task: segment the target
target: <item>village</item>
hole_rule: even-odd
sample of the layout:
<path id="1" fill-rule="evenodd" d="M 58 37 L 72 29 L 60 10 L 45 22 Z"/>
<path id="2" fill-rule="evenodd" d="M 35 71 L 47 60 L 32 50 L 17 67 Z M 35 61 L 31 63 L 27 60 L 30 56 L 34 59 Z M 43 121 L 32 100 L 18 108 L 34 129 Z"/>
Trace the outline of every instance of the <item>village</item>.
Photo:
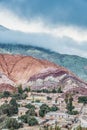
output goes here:
<path id="1" fill-rule="evenodd" d="M 0 117 L 0 120 L 3 122 L 0 122 L 0 128 L 2 128 L 2 130 L 5 130 L 4 125 L 6 121 L 7 117 L 8 117 L 11 119 L 13 119 L 22 124 L 21 127 L 23 127 L 18 129 L 21 130 L 33 130 L 37 128 L 37 130 L 48 130 L 52 129 L 55 130 L 55 126 L 58 126 L 58 128 L 66 130 L 69 129 L 75 130 L 73 129 L 79 129 L 79 127 L 83 128 L 87 128 L 87 107 L 86 102 L 87 104 L 86 98 L 83 97 L 83 102 L 78 102 L 78 98 L 77 100 L 76 98 L 72 100 L 72 96 L 70 99 L 62 97 L 62 93 L 60 92 L 56 93 L 55 91 L 54 93 L 40 92 L 31 91 L 28 89 L 27 88 L 24 92 L 20 86 L 19 91 L 19 95 L 22 95 L 23 97 L 17 99 L 17 94 L 15 94 L 16 98 L 14 98 L 8 93 L 10 92 L 4 92 L 4 96 L 1 96 L 0 94 L 0 111 L 4 111 L 2 112 L 6 115 L 7 113 L 6 114 L 7 109 L 6 104 L 8 104 L 13 101 L 10 101 L 16 99 L 16 103 L 18 104 L 18 109 L 17 114 L 13 113 L 12 115 L 8 116 L 6 116 L 6 119 L 4 117 L 4 121 L 2 118 L 4 115 Z M 28 122 L 27 123 L 26 118 L 27 114 L 29 119 L 29 116 L 33 121 Z M 68 101 L 71 101 L 70 104 Z M 68 106 L 67 103 L 67 101 L 68 102 Z M 13 103 L 15 102 L 14 100 Z M 4 105 L 4 110 L 3 108 Z M 11 110 L 10 113 L 11 115 Z M 31 122 L 31 124 L 29 123 Z M 69 106 L 70 105 L 72 106 Z"/>

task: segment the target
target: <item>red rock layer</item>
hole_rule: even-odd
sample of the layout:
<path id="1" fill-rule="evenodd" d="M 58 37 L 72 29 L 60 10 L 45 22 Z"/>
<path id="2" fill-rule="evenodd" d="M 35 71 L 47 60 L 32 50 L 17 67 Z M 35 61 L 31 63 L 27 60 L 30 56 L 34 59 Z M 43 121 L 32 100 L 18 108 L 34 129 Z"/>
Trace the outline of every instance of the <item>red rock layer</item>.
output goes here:
<path id="1" fill-rule="evenodd" d="M 4 84 L 0 84 L 0 92 L 8 91 L 12 93 L 17 91 L 17 89 L 11 85 L 10 84 L 6 84 L 2 83 Z"/>
<path id="2" fill-rule="evenodd" d="M 56 69 L 64 71 L 67 71 L 69 74 L 69 71 L 68 71 L 64 68 L 54 64 L 54 63 L 49 62 L 45 60 L 36 59 L 30 56 L 13 55 L 5 54 L 0 54 L 0 72 L 5 73 L 7 76 L 9 78 L 15 82 L 16 83 L 26 83 L 29 79 L 31 77 L 34 75 L 36 75 L 47 69 Z"/>

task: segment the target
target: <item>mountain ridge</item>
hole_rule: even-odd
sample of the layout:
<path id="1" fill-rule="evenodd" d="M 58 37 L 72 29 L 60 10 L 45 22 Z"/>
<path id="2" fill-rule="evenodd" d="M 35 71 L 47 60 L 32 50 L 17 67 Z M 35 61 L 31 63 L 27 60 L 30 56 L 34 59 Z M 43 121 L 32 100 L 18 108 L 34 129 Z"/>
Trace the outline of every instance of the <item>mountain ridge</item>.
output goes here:
<path id="1" fill-rule="evenodd" d="M 39 48 L 41 47 L 36 47 L 28 45 L 16 44 L 7 44 L 1 43 L 0 46 L 0 53 L 17 54 L 29 56 L 32 56 L 36 58 L 47 60 L 64 67 L 68 69 L 84 80 L 87 81 L 87 59 L 85 58 L 74 55 L 70 55 L 57 53 L 49 50 L 50 49 Z"/>

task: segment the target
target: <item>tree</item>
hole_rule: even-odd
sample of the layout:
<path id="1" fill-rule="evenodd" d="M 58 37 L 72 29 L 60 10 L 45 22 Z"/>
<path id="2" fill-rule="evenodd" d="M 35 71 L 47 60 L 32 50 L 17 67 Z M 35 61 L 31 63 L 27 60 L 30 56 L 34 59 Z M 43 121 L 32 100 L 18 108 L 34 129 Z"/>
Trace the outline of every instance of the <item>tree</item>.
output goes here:
<path id="1" fill-rule="evenodd" d="M 81 103 L 85 104 L 83 105 L 87 104 L 87 96 L 82 96 L 78 98 L 78 102 Z"/>
<path id="2" fill-rule="evenodd" d="M 27 121 L 29 126 L 39 125 L 38 124 L 38 122 L 35 117 L 28 117 Z"/>
<path id="3" fill-rule="evenodd" d="M 21 100 L 22 99 L 22 95 L 20 93 L 16 93 L 11 96 L 17 100 Z"/>
<path id="4" fill-rule="evenodd" d="M 17 120 L 13 118 L 8 118 L 6 122 L 6 128 L 13 129 L 18 129 L 23 126 L 22 125 L 22 124 L 17 122 Z"/>
<path id="5" fill-rule="evenodd" d="M 18 93 L 23 94 L 23 91 L 21 83 L 18 87 Z"/>
<path id="6" fill-rule="evenodd" d="M 52 93 L 56 93 L 57 92 L 55 88 L 53 88 Z"/>
<path id="7" fill-rule="evenodd" d="M 18 105 L 15 98 L 12 98 L 9 104 L 14 108 L 14 113 L 17 114 L 18 112 Z"/>
<path id="8" fill-rule="evenodd" d="M 14 106 L 18 106 L 18 105 L 15 98 L 13 98 L 10 100 L 10 104 Z"/>
<path id="9" fill-rule="evenodd" d="M 0 108 L 3 113 L 3 114 L 7 114 L 7 116 L 10 116 L 14 114 L 14 111 L 12 111 L 12 107 L 8 104 L 3 104 Z"/>
<path id="10" fill-rule="evenodd" d="M 22 122 L 27 123 L 27 115 L 23 115 L 20 117 L 18 118 L 21 119 Z"/>
<path id="11" fill-rule="evenodd" d="M 52 98 L 48 96 L 47 95 L 47 100 L 52 100 Z"/>
<path id="12" fill-rule="evenodd" d="M 49 109 L 52 111 L 56 111 L 59 110 L 57 106 L 53 106 Z"/>
<path id="13" fill-rule="evenodd" d="M 46 116 L 45 115 L 45 112 L 42 112 L 44 111 L 40 109 L 39 111 L 39 115 L 42 117 Z"/>
<path id="14" fill-rule="evenodd" d="M 46 113 L 50 111 L 50 107 L 46 104 L 42 104 L 40 107 L 39 114 L 41 117 L 44 117 Z"/>
<path id="15" fill-rule="evenodd" d="M 36 99 L 35 102 L 40 103 L 40 100 L 38 99 Z"/>
<path id="16" fill-rule="evenodd" d="M 4 113 L 0 110 L 0 130 L 1 130 L 5 127 L 5 123 L 7 119 L 7 115 L 6 114 L 2 114 Z"/>
<path id="17" fill-rule="evenodd" d="M 70 95 L 66 98 L 65 102 L 66 100 L 66 107 L 67 111 L 69 114 L 73 114 L 73 111 L 74 107 L 72 101 L 73 103 L 73 99 L 71 95 Z"/>
<path id="18" fill-rule="evenodd" d="M 25 107 L 29 109 L 35 109 L 35 106 L 29 103 L 29 105 L 28 103 Z"/>
<path id="19" fill-rule="evenodd" d="M 75 129 L 78 130 L 82 130 L 82 128 L 83 127 L 79 126 Z"/>
<path id="20" fill-rule="evenodd" d="M 62 90 L 60 86 L 58 89 L 58 93 L 62 93 Z"/>
<path id="21" fill-rule="evenodd" d="M 72 111 L 72 115 L 76 115 L 80 113 L 79 112 L 74 110 Z"/>
<path id="22" fill-rule="evenodd" d="M 4 91 L 3 93 L 3 97 L 9 98 L 7 97 L 11 96 L 11 93 L 7 91 Z"/>
<path id="23" fill-rule="evenodd" d="M 65 100 L 66 105 L 68 102 L 69 95 L 67 94 L 66 93 Z"/>
<path id="24" fill-rule="evenodd" d="M 26 87 L 24 90 L 24 91 L 29 92 L 31 91 L 30 87 Z"/>
<path id="25" fill-rule="evenodd" d="M 25 113 L 29 116 L 35 116 L 36 114 L 35 109 L 31 109 L 33 108 L 30 109 Z"/>
<path id="26" fill-rule="evenodd" d="M 18 113 L 18 107 L 14 106 L 13 105 L 4 103 L 5 104 L 1 105 L 0 110 L 4 113 L 2 114 L 7 114 L 7 116 L 11 116 Z"/>
<path id="27" fill-rule="evenodd" d="M 25 98 L 29 96 L 26 94 L 24 92 L 21 96 L 22 99 L 27 99 Z"/>

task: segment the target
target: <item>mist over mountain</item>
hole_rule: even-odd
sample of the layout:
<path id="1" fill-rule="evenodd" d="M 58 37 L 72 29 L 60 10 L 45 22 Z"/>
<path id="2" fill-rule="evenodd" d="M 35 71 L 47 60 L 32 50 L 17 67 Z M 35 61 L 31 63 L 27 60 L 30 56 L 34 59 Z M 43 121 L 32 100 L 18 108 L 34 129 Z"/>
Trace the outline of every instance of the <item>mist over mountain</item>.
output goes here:
<path id="1" fill-rule="evenodd" d="M 73 41 L 70 39 L 69 38 L 67 42 L 67 38 L 59 39 L 53 37 L 49 37 L 51 36 L 47 34 L 43 34 L 37 33 L 39 34 L 33 33 L 26 33 L 18 31 L 11 30 L 1 25 L 0 26 L 0 53 L 4 53 L 19 54 L 31 56 L 42 59 L 45 59 L 55 63 L 61 66 L 63 66 L 67 68 L 71 71 L 73 72 L 82 79 L 87 81 L 87 59 L 85 58 L 80 57 L 75 55 L 76 54 L 72 55 L 68 55 L 68 53 L 70 54 L 70 52 L 68 52 L 67 49 L 66 42 L 70 50 L 74 48 Z M 66 39 L 64 45 L 66 46 L 61 45 L 62 42 L 63 44 L 63 39 Z M 63 53 L 62 51 L 63 49 L 65 53 L 66 51 L 66 54 L 61 54 L 57 52 L 59 52 Z M 69 42 L 68 44 L 69 40 L 72 41 L 72 46 L 70 46 Z M 60 46 L 57 45 L 60 44 Z M 58 49 L 59 47 L 59 51 Z M 78 49 L 78 46 L 77 47 Z M 80 47 L 81 49 L 81 46 Z M 86 51 L 86 48 L 85 49 Z"/>
<path id="2" fill-rule="evenodd" d="M 28 33 L 22 32 L 16 30 L 12 30 L 7 28 L 3 26 L 0 26 L 0 42 L 3 43 L 17 44 L 21 43 L 19 44 L 30 45 L 40 47 L 51 50 L 51 51 L 55 51 L 55 52 L 63 54 L 76 55 L 83 57 L 86 57 L 87 59 L 87 52 L 86 54 L 87 46 L 86 47 L 87 43 L 85 42 L 78 43 L 71 38 L 66 36 L 62 37 L 57 37 L 47 33 L 39 33 L 41 32 L 35 33 L 36 32 L 32 33 Z"/>

